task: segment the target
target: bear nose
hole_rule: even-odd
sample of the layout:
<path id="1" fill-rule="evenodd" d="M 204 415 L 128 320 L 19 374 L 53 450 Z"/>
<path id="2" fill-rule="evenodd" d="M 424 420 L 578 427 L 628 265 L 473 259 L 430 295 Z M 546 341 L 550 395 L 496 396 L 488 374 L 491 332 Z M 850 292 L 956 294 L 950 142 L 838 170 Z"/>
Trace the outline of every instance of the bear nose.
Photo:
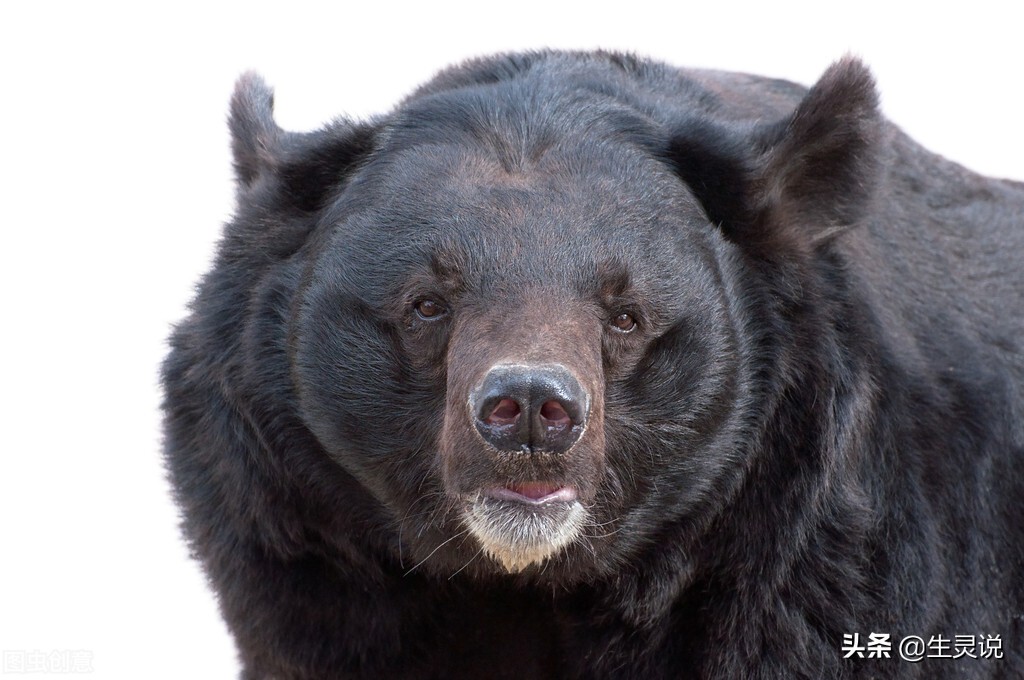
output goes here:
<path id="1" fill-rule="evenodd" d="M 561 365 L 522 366 L 518 365 L 498 365 L 490 369 L 479 386 L 470 396 L 470 405 L 477 430 L 486 441 L 501 451 L 540 451 L 558 453 L 568 450 L 580 437 L 585 427 L 589 403 L 589 395 L 571 372 Z"/>

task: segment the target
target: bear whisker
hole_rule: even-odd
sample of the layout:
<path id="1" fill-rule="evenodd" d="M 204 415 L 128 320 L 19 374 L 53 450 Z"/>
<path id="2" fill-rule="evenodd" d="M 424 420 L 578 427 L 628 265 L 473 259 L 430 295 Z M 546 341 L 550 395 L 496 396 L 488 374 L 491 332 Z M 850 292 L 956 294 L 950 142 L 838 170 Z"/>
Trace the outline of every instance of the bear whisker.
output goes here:
<path id="1" fill-rule="evenodd" d="M 448 538 L 433 549 L 430 553 L 414 566 L 404 573 L 404 576 L 408 576 L 433 556 L 440 549 L 455 539 L 462 537 L 469 533 L 468 528 Z"/>

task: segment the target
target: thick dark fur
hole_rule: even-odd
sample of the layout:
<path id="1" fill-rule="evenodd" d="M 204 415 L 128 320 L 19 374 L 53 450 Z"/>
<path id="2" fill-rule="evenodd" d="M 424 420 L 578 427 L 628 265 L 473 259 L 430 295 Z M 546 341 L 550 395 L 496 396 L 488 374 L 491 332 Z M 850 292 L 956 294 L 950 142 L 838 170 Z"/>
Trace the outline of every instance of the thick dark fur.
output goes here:
<path id="1" fill-rule="evenodd" d="M 388 115 L 363 123 L 340 120 L 313 134 L 285 133 L 273 123 L 271 93 L 255 75 L 242 78 L 231 107 L 239 207 L 164 366 L 167 459 L 189 540 L 212 581 L 249 678 L 671 678 L 1024 677 L 1024 265 L 1024 185 L 977 176 L 922 149 L 879 116 L 872 77 L 856 59 L 841 60 L 812 88 L 744 75 L 682 70 L 617 54 L 535 53 L 478 60 L 443 72 Z M 460 410 L 474 379 L 500 353 L 557 358 L 576 369 L 596 402 L 589 432 L 565 456 L 503 456 L 474 440 Z M 527 566 L 500 563 L 465 525 L 462 505 L 475 489 L 542 478 L 577 487 L 587 522 L 568 544 Z M 904 661 L 841 658 L 844 633 L 907 635 L 999 634 L 1004 658 Z M 415 312 L 421 300 L 441 301 L 445 314 L 430 320 Z M 625 310 L 639 325 L 623 334 L 607 323 Z"/>

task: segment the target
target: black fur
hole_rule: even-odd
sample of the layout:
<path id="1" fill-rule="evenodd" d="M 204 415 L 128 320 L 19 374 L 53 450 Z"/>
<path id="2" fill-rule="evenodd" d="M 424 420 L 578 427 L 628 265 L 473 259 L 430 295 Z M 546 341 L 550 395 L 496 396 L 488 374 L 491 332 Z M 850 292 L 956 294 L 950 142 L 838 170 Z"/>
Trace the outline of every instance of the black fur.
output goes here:
<path id="1" fill-rule="evenodd" d="M 671 678 L 1024 677 L 1024 354 L 1024 185 L 979 177 L 922 149 L 880 117 L 872 77 L 856 59 L 841 60 L 812 88 L 736 74 L 684 71 L 623 55 L 544 52 L 477 60 L 443 72 L 388 115 L 362 124 L 340 120 L 318 132 L 294 135 L 275 126 L 271 91 L 253 74 L 240 79 L 230 116 L 240 205 L 164 366 L 167 460 L 191 545 L 210 576 L 249 678 Z M 496 358 L 557 360 L 576 371 L 594 399 L 588 433 L 564 456 L 500 454 L 476 440 L 463 420 L 466 391 Z M 587 521 L 567 545 L 526 566 L 502 566 L 465 522 L 475 492 L 548 480 L 578 491 Z M 908 636 L 1000 635 L 1003 659 L 898 659 L 842 659 L 843 634 Z M 627 312 L 636 329 L 622 334 L 608 322 Z M 415 311 L 424 299 L 443 312 L 427 319 Z"/>

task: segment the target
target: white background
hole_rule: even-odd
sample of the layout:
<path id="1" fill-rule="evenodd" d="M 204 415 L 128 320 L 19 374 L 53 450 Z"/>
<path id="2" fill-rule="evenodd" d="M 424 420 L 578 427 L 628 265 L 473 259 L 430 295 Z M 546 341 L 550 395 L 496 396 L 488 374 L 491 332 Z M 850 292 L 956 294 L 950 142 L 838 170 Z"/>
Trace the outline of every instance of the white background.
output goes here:
<path id="1" fill-rule="evenodd" d="M 1024 40 L 1015 3 L 921 3 L 911 12 L 904 3 L 699 3 L 591 3 L 521 2 L 403 7 L 388 3 L 187 4 L 23 3 L 11 0 L 0 7 L 0 294 L 3 300 L 0 333 L 0 646 L 8 659 L 84 650 L 98 678 L 230 678 L 237 673 L 234 649 L 198 567 L 187 559 L 161 466 L 157 374 L 170 324 L 181 317 L 234 200 L 225 116 L 233 81 L 242 70 L 258 69 L 277 90 L 277 121 L 288 129 L 310 129 L 343 112 L 360 117 L 383 110 L 449 62 L 493 51 L 545 47 L 625 49 L 686 65 L 749 71 L 811 83 L 830 62 L 849 50 L 864 57 L 877 75 L 885 112 L 925 145 L 980 172 L 1024 179 Z"/>

